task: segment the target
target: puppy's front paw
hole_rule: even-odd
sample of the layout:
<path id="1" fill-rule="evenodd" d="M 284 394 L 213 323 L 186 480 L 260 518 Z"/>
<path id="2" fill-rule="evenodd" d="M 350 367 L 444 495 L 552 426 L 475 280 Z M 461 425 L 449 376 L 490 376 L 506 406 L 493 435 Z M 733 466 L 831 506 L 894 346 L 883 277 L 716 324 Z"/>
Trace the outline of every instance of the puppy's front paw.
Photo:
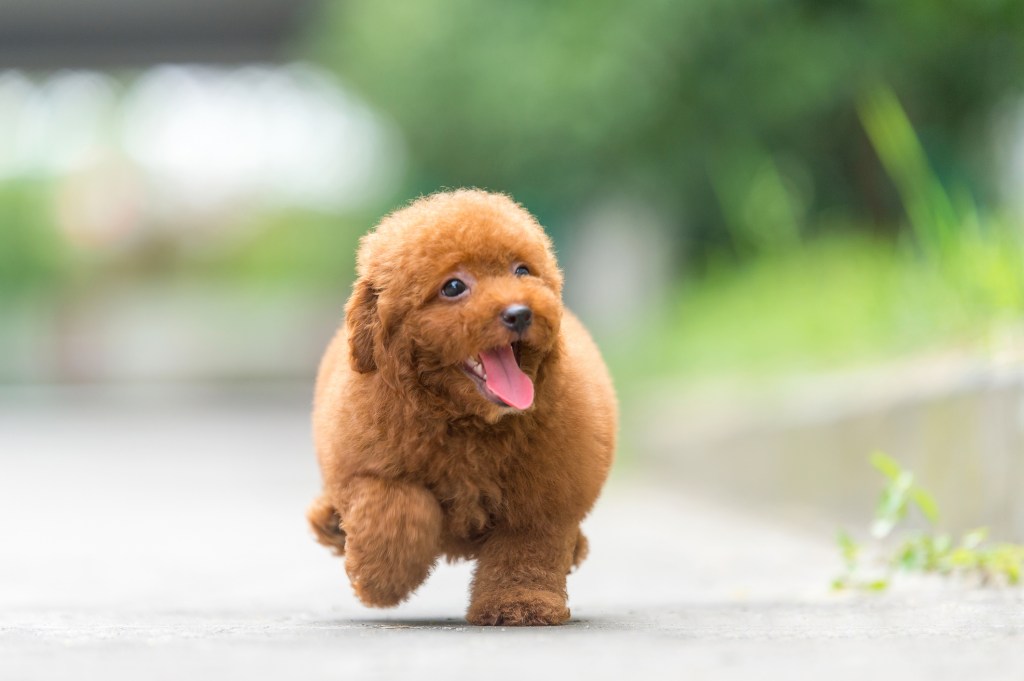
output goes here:
<path id="1" fill-rule="evenodd" d="M 356 595 L 363 604 L 371 607 L 390 608 L 398 605 L 406 598 L 412 590 L 405 585 L 396 584 L 385 581 L 377 581 L 365 580 L 350 571 L 349 573 Z"/>
<path id="2" fill-rule="evenodd" d="M 364 543 L 350 540 L 347 552 L 345 567 L 358 599 L 369 607 L 394 607 L 407 598 L 428 576 L 433 566 L 433 557 L 417 557 L 401 551 L 410 547 L 406 544 L 387 545 L 372 541 Z"/>
<path id="3" fill-rule="evenodd" d="M 472 624 L 484 626 L 533 626 L 558 625 L 567 621 L 571 615 L 566 605 L 564 595 L 540 590 L 517 589 L 477 598 L 472 604 L 467 615 L 467 620 Z"/>

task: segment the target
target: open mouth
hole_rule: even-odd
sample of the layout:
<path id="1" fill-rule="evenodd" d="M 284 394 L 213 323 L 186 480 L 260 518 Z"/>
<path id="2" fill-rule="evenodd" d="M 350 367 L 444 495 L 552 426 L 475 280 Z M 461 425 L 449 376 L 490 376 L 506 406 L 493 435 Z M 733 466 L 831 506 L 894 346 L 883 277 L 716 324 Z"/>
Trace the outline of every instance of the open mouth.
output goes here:
<path id="1" fill-rule="evenodd" d="M 476 356 L 470 357 L 463 362 L 463 368 L 487 399 L 501 406 L 524 410 L 532 405 L 534 397 L 533 381 L 521 370 L 519 363 L 521 359 L 521 343 L 517 342 L 483 351 Z"/>

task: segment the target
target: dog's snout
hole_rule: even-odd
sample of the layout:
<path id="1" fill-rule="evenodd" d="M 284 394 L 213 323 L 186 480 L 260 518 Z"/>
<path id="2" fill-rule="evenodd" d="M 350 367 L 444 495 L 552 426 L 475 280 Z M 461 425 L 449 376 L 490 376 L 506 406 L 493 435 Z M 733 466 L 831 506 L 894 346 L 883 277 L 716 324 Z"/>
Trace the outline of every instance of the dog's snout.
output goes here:
<path id="1" fill-rule="evenodd" d="M 502 321 L 506 327 L 520 334 L 526 331 L 532 322 L 533 312 L 528 306 L 520 304 L 515 304 L 509 306 L 503 310 L 500 316 Z"/>

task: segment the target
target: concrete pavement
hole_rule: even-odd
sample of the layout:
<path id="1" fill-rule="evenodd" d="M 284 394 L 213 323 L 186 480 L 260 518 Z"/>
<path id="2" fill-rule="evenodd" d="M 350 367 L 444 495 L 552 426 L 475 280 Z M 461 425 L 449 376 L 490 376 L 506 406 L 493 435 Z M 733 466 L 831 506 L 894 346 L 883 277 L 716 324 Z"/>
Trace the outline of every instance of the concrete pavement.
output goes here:
<path id="1" fill-rule="evenodd" d="M 592 555 L 569 583 L 573 623 L 550 629 L 474 628 L 462 621 L 471 566 L 442 564 L 411 602 L 391 611 L 366 610 L 353 599 L 340 562 L 311 540 L 302 513 L 317 487 L 304 394 L 156 395 L 147 391 L 100 395 L 87 391 L 59 395 L 6 391 L 0 402 L 0 679 L 408 678 L 413 676 L 502 679 L 564 676 L 595 679 L 782 678 L 1020 679 L 1024 673 L 1024 599 L 1018 591 L 979 591 L 939 582 L 918 582 L 882 596 L 836 596 L 827 587 L 839 566 L 831 542 L 835 523 L 803 513 L 787 523 L 699 498 L 663 480 L 655 483 L 635 466 L 622 466 L 587 525 Z"/>

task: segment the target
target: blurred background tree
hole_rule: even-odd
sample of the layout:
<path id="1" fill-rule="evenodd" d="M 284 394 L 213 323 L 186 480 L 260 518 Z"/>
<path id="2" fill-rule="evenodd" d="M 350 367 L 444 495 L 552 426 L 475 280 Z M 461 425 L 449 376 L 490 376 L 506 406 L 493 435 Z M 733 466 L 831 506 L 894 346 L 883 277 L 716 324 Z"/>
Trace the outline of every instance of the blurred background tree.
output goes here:
<path id="1" fill-rule="evenodd" d="M 385 213 L 416 195 L 465 184 L 508 192 L 536 214 L 555 237 L 567 275 L 566 299 L 596 332 L 620 379 L 814 370 L 971 341 L 1024 318 L 1024 191 L 1024 4 L 1007 0 L 687 0 L 585 1 L 418 0 L 187 1 L 188 9 L 120 0 L 49 0 L 60 12 L 27 1 L 0 7 L 0 317 L 0 381 L 149 379 L 308 378 L 348 290 L 357 239 Z"/>
<path id="2" fill-rule="evenodd" d="M 1024 85 L 1024 5 L 1010 0 L 852 0 L 640 0 L 628 3 L 600 0 L 496 2 L 429 0 L 414 3 L 349 0 L 324 4 L 325 18 L 316 24 L 315 53 L 400 125 L 410 150 L 411 166 L 406 194 L 430 191 L 440 186 L 479 185 L 509 191 L 553 223 L 610 191 L 625 192 L 654 206 L 674 227 L 676 241 L 699 267 L 713 253 L 749 254 L 786 247 L 802 236 L 843 225 L 891 233 L 904 210 L 866 137 L 857 112 L 857 100 L 878 83 L 891 86 L 910 115 L 941 177 L 961 183 L 983 201 L 996 201 L 991 136 L 994 110 Z"/>

